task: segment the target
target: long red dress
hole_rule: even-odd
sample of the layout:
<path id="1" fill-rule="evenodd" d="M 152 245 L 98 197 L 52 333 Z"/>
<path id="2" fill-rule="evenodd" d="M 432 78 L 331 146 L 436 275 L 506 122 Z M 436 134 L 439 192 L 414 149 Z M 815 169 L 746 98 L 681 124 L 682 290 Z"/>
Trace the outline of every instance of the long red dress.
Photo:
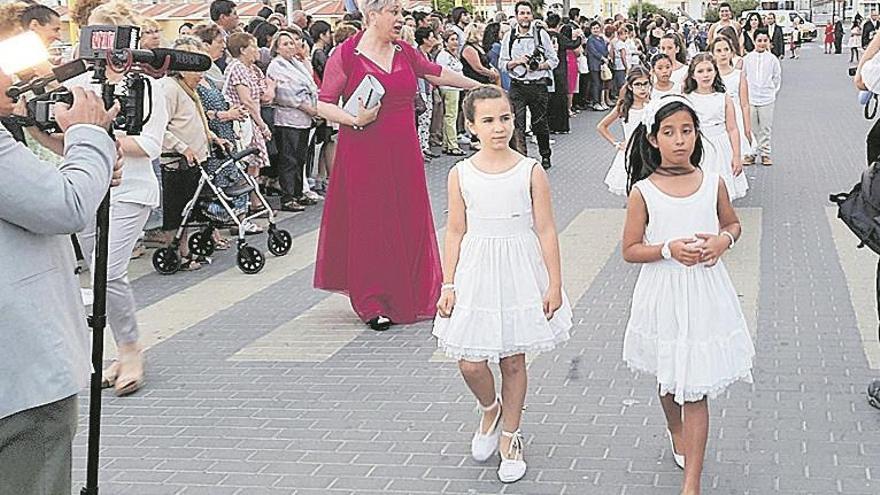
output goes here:
<path id="1" fill-rule="evenodd" d="M 423 161 L 415 124 L 414 98 L 417 88 L 417 79 L 427 75 L 440 75 L 441 67 L 432 63 L 405 43 L 398 41 L 391 71 L 387 72 L 355 49 L 361 38 L 360 34 L 340 45 L 329 59 L 319 96 L 321 101 L 334 104 L 347 100 L 367 73 L 376 77 L 386 90 L 377 120 L 360 132 L 341 125 L 335 162 L 325 203 L 318 246 L 314 283 L 316 288 L 347 294 L 356 313 L 364 322 L 381 315 L 403 324 L 433 318 L 442 280 L 439 252 L 429 200 Z"/>

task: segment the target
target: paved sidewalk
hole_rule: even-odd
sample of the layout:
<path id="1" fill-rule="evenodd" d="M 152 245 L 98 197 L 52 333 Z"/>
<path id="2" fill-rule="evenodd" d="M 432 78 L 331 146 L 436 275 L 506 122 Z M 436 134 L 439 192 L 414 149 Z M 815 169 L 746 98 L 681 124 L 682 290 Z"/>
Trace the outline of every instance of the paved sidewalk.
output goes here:
<path id="1" fill-rule="evenodd" d="M 572 340 L 556 353 L 540 356 L 531 363 L 529 392 L 523 422 L 529 471 L 523 481 L 505 487 L 495 478 L 496 460 L 480 466 L 469 458 L 469 442 L 478 417 L 472 400 L 454 364 L 437 355 L 428 322 L 376 334 L 359 324 L 344 302 L 312 289 L 314 231 L 321 217 L 317 209 L 283 221 L 297 239 L 288 258 L 268 258 L 266 272 L 251 277 L 238 273 L 227 253 L 199 272 L 160 277 L 136 261 L 134 286 L 144 333 L 154 336 L 147 354 L 147 387 L 137 395 L 121 399 L 105 392 L 102 446 L 101 495 L 232 494 L 374 494 L 378 493 L 676 495 L 682 473 L 673 465 L 652 377 L 631 373 L 620 359 L 623 333 L 638 268 L 625 263 L 618 253 L 624 201 L 606 192 L 602 182 L 613 152 L 594 132 L 600 115 L 589 112 L 574 119 L 572 135 L 556 137 L 551 180 L 565 263 L 565 285 L 576 304 Z M 746 235 L 728 261 L 756 337 L 755 385 L 737 384 L 712 404 L 711 432 L 704 474 L 706 494 L 829 494 L 864 495 L 880 493 L 880 413 L 866 405 L 864 388 L 880 371 L 870 369 L 866 354 L 874 351 L 866 330 L 875 311 L 861 291 L 875 267 L 873 257 L 854 250 L 855 242 L 828 217 L 828 194 L 850 189 L 864 165 L 864 137 L 868 129 L 845 71 L 845 56 L 825 56 L 814 42 L 806 47 L 800 61 L 784 61 L 784 87 L 776 107 L 774 168 L 749 167 L 750 195 L 738 203 Z M 438 228 L 444 223 L 445 177 L 452 160 L 436 160 L 426 167 Z M 83 394 L 81 430 L 75 445 L 76 494 L 84 477 L 87 399 Z"/>

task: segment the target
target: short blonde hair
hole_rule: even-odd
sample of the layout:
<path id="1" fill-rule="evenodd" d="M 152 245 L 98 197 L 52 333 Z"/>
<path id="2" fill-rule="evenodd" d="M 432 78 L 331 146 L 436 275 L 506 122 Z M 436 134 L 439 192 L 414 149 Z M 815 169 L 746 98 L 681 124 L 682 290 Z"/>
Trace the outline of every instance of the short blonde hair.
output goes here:
<path id="1" fill-rule="evenodd" d="M 415 32 L 413 28 L 407 25 L 403 25 L 401 31 L 401 39 L 408 44 L 415 47 Z"/>
<path id="2" fill-rule="evenodd" d="M 161 32 L 161 27 L 157 21 L 151 18 L 142 15 L 138 15 L 138 26 L 142 29 L 153 29 L 157 30 Z"/>
<path id="3" fill-rule="evenodd" d="M 466 44 L 471 43 L 478 45 L 481 45 L 482 41 L 482 37 L 485 30 L 485 25 L 481 23 L 477 22 L 472 22 L 466 27 L 464 31 Z"/>
<path id="4" fill-rule="evenodd" d="M 140 16 L 135 12 L 131 4 L 125 0 L 113 0 L 98 6 L 90 13 L 87 24 L 92 25 L 100 25 L 104 24 L 117 26 L 126 25 L 137 25 Z"/>
<path id="5" fill-rule="evenodd" d="M 1 5 L 0 6 L 0 39 L 4 39 L 18 34 L 22 31 L 21 20 L 22 15 L 29 5 L 23 2 L 15 2 Z"/>

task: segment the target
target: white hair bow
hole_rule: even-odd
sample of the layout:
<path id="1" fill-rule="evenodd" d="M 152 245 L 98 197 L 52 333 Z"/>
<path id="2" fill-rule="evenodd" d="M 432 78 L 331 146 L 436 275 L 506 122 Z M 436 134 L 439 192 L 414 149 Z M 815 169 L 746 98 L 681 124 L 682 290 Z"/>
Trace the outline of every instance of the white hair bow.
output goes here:
<path id="1" fill-rule="evenodd" d="M 648 104 L 646 105 L 642 114 L 641 124 L 644 124 L 648 131 L 650 133 L 655 121 L 657 113 L 664 107 L 672 103 L 678 102 L 693 110 L 695 110 L 691 102 L 683 96 L 671 94 L 673 95 L 665 95 L 659 98 L 650 100 Z"/>

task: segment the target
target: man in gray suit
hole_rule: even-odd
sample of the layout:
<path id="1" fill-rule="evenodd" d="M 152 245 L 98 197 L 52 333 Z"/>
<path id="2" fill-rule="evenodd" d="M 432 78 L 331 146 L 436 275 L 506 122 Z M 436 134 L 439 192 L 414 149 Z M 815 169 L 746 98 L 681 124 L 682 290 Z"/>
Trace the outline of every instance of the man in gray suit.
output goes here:
<path id="1" fill-rule="evenodd" d="M 56 120 L 65 132 L 64 161 L 58 168 L 41 161 L 0 126 L 0 495 L 69 495 L 71 491 L 71 450 L 77 422 L 77 394 L 87 383 L 90 370 L 89 336 L 69 234 L 81 231 L 94 219 L 97 208 L 111 182 L 117 151 L 107 131 L 112 115 L 105 110 L 100 98 L 92 92 L 76 88 L 72 107 L 57 105 Z M 13 103 L 5 94 L 13 80 L 0 70 L 0 116 L 12 115 Z"/>

